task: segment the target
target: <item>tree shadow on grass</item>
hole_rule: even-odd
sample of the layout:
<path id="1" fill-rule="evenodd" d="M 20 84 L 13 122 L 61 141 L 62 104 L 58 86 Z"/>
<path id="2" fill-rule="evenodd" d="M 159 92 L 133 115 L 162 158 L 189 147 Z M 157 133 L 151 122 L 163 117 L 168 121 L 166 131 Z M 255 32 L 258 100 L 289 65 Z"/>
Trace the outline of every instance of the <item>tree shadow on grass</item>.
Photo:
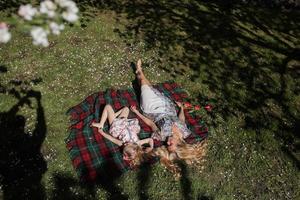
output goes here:
<path id="1" fill-rule="evenodd" d="M 7 86 L 1 85 L 1 93 L 4 95 L 14 96 L 18 102 L 7 111 L 0 113 L 0 171 L 0 179 L 2 187 L 4 199 L 45 199 L 45 194 L 43 185 L 41 183 L 42 175 L 47 171 L 47 164 L 40 151 L 43 142 L 46 136 L 47 129 L 45 120 L 44 111 L 41 101 L 41 93 L 37 91 L 31 90 L 29 86 L 25 83 L 28 87 L 27 89 L 20 89 L 19 85 L 24 85 L 24 81 L 17 81 L 19 82 L 13 81 L 10 82 L 13 86 L 9 88 Z M 19 110 L 27 104 L 32 109 L 32 98 L 36 101 L 37 108 L 36 109 L 36 124 L 32 133 L 25 132 L 26 119 L 23 115 L 18 114 Z M 1 73 L 7 73 L 6 67 L 1 66 Z"/>
<path id="2" fill-rule="evenodd" d="M 96 188 L 99 187 L 103 188 L 107 192 L 106 199 L 109 200 L 124 200 L 128 199 L 127 195 L 123 194 L 120 188 L 116 184 L 117 179 L 120 177 L 121 173 L 116 170 L 110 165 L 107 165 L 102 167 L 100 172 L 98 170 L 99 175 L 96 181 L 91 182 L 85 181 L 79 181 L 78 179 L 74 178 L 70 175 L 63 173 L 57 173 L 53 174 L 54 182 L 53 190 L 51 194 L 51 199 L 81 199 L 98 199 L 96 195 Z"/>
<path id="3" fill-rule="evenodd" d="M 202 194 L 200 193 L 199 195 L 198 193 L 197 200 L 212 200 L 214 199 L 210 197 Z"/>
<path id="4" fill-rule="evenodd" d="M 73 200 L 80 199 L 95 199 L 95 195 L 94 186 L 89 187 L 89 185 L 79 183 L 77 179 L 74 178 L 70 175 L 59 172 L 56 173 L 52 175 L 53 177 L 54 185 L 53 187 L 54 189 L 51 194 L 51 199 L 75 199 Z M 83 190 L 84 192 L 81 191 Z"/>
<path id="5" fill-rule="evenodd" d="M 189 176 L 188 171 L 186 164 L 182 161 L 177 163 L 180 169 L 181 173 L 180 183 L 182 192 L 183 199 L 186 200 L 192 199 L 193 194 L 192 193 L 191 182 L 188 177 Z"/>
<path id="6" fill-rule="evenodd" d="M 138 104 L 140 105 L 141 93 L 141 87 L 139 81 L 135 75 L 135 79 L 131 82 L 132 87 L 134 90 L 137 97 Z M 135 73 L 136 71 L 136 65 L 133 61 L 132 63 L 131 61 L 130 66 L 132 70 L 133 74 L 137 74 Z"/>
<path id="7" fill-rule="evenodd" d="M 179 167 L 181 172 L 180 185 L 181 185 L 182 199 L 187 200 L 193 199 L 192 183 L 190 179 L 189 178 L 189 172 L 187 164 L 183 161 L 182 161 L 177 162 L 177 163 Z M 200 193 L 196 196 L 198 200 L 212 200 L 213 198 L 206 195 L 202 193 Z"/>
<path id="8" fill-rule="evenodd" d="M 141 166 L 140 166 L 137 177 L 138 183 L 138 191 L 139 199 L 142 200 L 148 200 L 149 198 L 147 191 L 149 182 L 150 175 L 151 171 L 151 167 L 149 163 L 146 163 Z"/>
<path id="9" fill-rule="evenodd" d="M 124 200 L 128 199 L 128 196 L 127 195 L 122 193 L 121 189 L 116 185 L 116 182 L 122 174 L 116 167 L 114 163 L 110 164 L 108 163 L 106 166 L 102 167 L 98 177 L 97 178 L 96 184 L 100 186 L 108 192 L 107 200 L 116 200 L 121 199 L 119 200 Z"/>

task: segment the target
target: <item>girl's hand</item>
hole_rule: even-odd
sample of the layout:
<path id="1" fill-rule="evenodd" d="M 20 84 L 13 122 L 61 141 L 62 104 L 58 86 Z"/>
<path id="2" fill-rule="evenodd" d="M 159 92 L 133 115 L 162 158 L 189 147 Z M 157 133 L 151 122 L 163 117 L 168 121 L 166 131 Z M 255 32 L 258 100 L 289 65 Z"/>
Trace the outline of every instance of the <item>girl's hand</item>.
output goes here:
<path id="1" fill-rule="evenodd" d="M 90 127 L 95 127 L 99 129 L 97 130 L 102 129 L 103 129 L 103 126 L 100 125 L 100 123 L 92 122 L 94 123 L 91 123 Z"/>
<path id="2" fill-rule="evenodd" d="M 138 111 L 136 108 L 136 106 L 131 106 L 130 109 L 132 112 L 137 113 Z"/>
<path id="3" fill-rule="evenodd" d="M 146 147 L 144 151 L 146 152 L 144 153 L 149 153 L 154 149 L 151 147 Z"/>

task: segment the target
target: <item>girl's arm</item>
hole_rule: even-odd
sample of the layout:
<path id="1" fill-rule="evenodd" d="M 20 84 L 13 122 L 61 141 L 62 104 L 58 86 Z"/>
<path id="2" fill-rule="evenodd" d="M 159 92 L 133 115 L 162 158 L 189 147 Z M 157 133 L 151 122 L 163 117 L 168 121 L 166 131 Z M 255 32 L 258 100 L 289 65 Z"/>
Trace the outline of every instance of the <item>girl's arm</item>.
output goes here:
<path id="1" fill-rule="evenodd" d="M 141 146 L 144 144 L 148 144 L 147 143 L 149 144 L 151 149 L 153 149 L 153 139 L 151 138 L 148 138 L 141 140 L 136 143 Z"/>
<path id="2" fill-rule="evenodd" d="M 154 143 L 152 138 L 145 138 L 147 139 L 140 140 L 136 143 L 140 146 L 144 145 L 142 144 L 147 144 L 147 142 L 150 146 L 151 147 L 147 148 L 147 152 L 148 150 L 149 152 L 153 149 Z"/>
<path id="3" fill-rule="evenodd" d="M 143 115 L 137 110 L 135 106 L 131 106 L 131 108 L 130 108 L 132 112 L 133 112 L 144 121 L 147 125 L 151 127 L 152 131 L 156 131 L 158 128 L 153 121 Z"/>
<path id="4" fill-rule="evenodd" d="M 176 102 L 177 105 L 180 109 L 178 116 L 179 120 L 183 122 L 184 124 L 185 122 L 184 108 L 181 102 Z"/>
<path id="5" fill-rule="evenodd" d="M 104 137 L 114 143 L 119 146 L 122 146 L 123 144 L 123 142 L 122 141 L 115 138 L 109 134 L 105 133 L 102 129 L 99 129 L 98 132 Z"/>

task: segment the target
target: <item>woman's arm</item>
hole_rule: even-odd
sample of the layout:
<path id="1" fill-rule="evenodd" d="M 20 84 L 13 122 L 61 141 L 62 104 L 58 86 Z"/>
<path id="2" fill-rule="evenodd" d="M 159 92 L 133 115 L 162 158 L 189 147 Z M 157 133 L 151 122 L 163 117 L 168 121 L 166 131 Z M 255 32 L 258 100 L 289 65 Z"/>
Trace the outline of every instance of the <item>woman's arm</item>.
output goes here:
<path id="1" fill-rule="evenodd" d="M 130 108 L 132 112 L 133 112 L 144 121 L 147 125 L 151 127 L 152 131 L 156 131 L 158 128 L 153 121 L 143 115 L 137 110 L 135 106 L 131 106 L 131 108 Z"/>
<path id="2" fill-rule="evenodd" d="M 109 134 L 105 133 L 102 129 L 98 129 L 98 132 L 104 137 L 114 143 L 119 146 L 122 146 L 123 144 L 123 142 L 122 141 L 115 138 Z"/>
<path id="3" fill-rule="evenodd" d="M 179 120 L 183 122 L 184 124 L 185 122 L 184 107 L 181 102 L 176 102 L 177 105 L 180 109 L 178 116 Z"/>

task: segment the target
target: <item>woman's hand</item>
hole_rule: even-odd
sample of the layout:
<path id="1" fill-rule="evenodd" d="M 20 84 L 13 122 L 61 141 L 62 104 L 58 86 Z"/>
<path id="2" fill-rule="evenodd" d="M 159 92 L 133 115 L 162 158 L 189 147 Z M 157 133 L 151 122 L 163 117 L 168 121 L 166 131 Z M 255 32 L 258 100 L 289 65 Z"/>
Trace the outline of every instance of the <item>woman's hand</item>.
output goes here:
<path id="1" fill-rule="evenodd" d="M 179 108 L 183 108 L 183 104 L 181 102 L 175 101 L 175 102 Z"/>
<path id="2" fill-rule="evenodd" d="M 130 110 L 135 113 L 139 112 L 136 108 L 136 106 L 132 106 L 131 105 Z"/>

